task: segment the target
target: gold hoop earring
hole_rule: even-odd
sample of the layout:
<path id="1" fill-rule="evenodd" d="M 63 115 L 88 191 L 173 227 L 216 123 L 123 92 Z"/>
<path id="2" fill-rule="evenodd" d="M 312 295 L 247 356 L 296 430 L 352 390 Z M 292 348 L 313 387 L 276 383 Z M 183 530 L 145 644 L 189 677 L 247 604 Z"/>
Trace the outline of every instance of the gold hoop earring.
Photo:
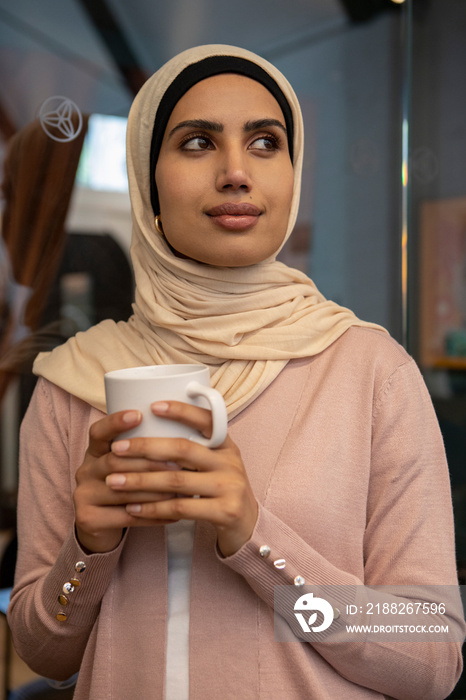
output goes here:
<path id="1" fill-rule="evenodd" d="M 164 236 L 164 232 L 163 229 L 160 215 L 156 215 L 158 216 L 155 216 L 154 223 L 156 230 L 159 234 L 159 235 L 163 237 Z"/>

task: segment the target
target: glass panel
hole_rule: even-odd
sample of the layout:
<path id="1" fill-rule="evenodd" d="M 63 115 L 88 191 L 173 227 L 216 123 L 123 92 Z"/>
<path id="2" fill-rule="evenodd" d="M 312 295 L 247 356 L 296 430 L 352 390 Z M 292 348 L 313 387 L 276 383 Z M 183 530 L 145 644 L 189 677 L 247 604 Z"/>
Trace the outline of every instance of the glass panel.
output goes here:
<path id="1" fill-rule="evenodd" d="M 16 485 L 17 426 L 35 384 L 31 371 L 32 357 L 105 317 L 126 318 L 131 312 L 132 289 L 128 261 L 131 225 L 124 156 L 126 118 L 133 95 L 145 78 L 176 52 L 196 44 L 229 41 L 257 51 L 281 68 L 296 89 L 303 108 L 306 132 L 306 145 L 301 206 L 296 230 L 282 256 L 289 264 L 309 272 L 324 295 L 353 309 L 362 318 L 379 322 L 401 340 L 400 287 L 401 189 L 401 94 L 403 62 L 400 7 L 386 0 L 376 10 L 368 3 L 334 0 L 295 1 L 269 5 L 265 18 L 261 3 L 238 0 L 235 17 L 241 17 L 241 5 L 251 21 L 232 21 L 229 3 L 206 0 L 196 6 L 195 23 L 186 3 L 174 3 L 157 9 L 156 42 L 147 7 L 137 4 L 131 14 L 120 0 L 99 3 L 47 0 L 39 4 L 27 0 L 0 0 L 1 54 L 4 78 L 0 87 L 0 162 L 3 172 L 3 231 L 0 250 L 2 308 L 0 386 L 4 437 L 0 457 L 3 490 L 14 493 Z M 103 255 L 108 282 L 104 284 L 94 275 Z"/>
<path id="2" fill-rule="evenodd" d="M 379 322 L 401 340 L 400 289 L 401 204 L 401 125 L 402 105 L 401 94 L 403 65 L 402 20 L 400 13 L 383 13 L 370 22 L 343 26 L 329 36 L 319 37 L 285 56 L 272 56 L 272 60 L 283 70 L 297 90 L 305 115 L 306 151 L 300 224 L 308 223 L 311 239 L 307 271 L 325 295 L 351 308 L 362 318 Z M 290 245 L 301 245 L 303 241 L 290 239 Z"/>
<path id="3" fill-rule="evenodd" d="M 409 327 L 410 349 L 418 360 L 431 393 L 443 435 L 451 474 L 457 543 L 457 557 L 461 583 L 466 583 L 466 169 L 466 99 L 463 87 L 466 61 L 466 4 L 460 0 L 412 0 L 410 4 L 412 53 L 410 143 L 409 171 L 410 175 L 410 282 Z M 464 675 L 451 697 L 466 698 L 466 679 Z"/>
<path id="4" fill-rule="evenodd" d="M 14 523 L 18 429 L 34 385 L 31 364 L 34 354 L 105 318 L 126 319 L 131 312 L 133 282 L 129 264 L 131 217 L 124 168 L 124 129 L 131 100 L 142 79 L 178 51 L 197 44 L 224 42 L 242 45 L 263 55 L 285 73 L 295 88 L 303 108 L 306 136 L 302 199 L 296 230 L 281 257 L 288 263 L 309 273 L 325 296 L 353 309 L 360 317 L 385 325 L 418 359 L 433 398 L 445 440 L 452 476 L 460 573 L 466 584 L 466 135 L 463 75 L 466 62 L 466 3 L 462 0 L 408 0 L 398 8 L 393 2 L 363 3 L 334 0 L 294 0 L 268 3 L 265 14 L 262 0 L 237 0 L 232 16 L 230 0 L 155 3 L 157 18 L 148 20 L 145 5 L 115 0 L 105 2 L 123 33 L 119 45 L 138 66 L 122 67 L 98 33 L 83 2 L 47 0 L 0 0 L 2 84 L 0 88 L 0 162 L 3 183 L 0 261 L 0 528 Z M 368 7 L 367 15 L 356 22 L 347 7 Z M 368 9 L 376 4 L 385 9 L 379 12 Z"/>

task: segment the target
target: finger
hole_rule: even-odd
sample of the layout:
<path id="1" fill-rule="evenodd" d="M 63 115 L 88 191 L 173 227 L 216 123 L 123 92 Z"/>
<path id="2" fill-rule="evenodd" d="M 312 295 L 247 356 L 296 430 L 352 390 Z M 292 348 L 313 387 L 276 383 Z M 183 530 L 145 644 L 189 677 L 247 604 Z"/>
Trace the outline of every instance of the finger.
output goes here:
<path id="1" fill-rule="evenodd" d="M 102 507 L 124 505 L 129 502 L 137 502 L 141 501 L 146 502 L 161 500 L 174 497 L 174 493 L 151 490 L 147 488 L 139 491 L 135 489 L 125 489 L 123 485 L 117 488 L 112 488 L 104 482 L 100 481 L 95 481 L 77 488 L 76 509 L 90 507 Z M 113 477 L 118 480 L 121 476 L 116 473 Z"/>
<path id="2" fill-rule="evenodd" d="M 174 401 L 155 402 L 151 405 L 151 409 L 154 414 L 159 417 L 177 421 L 197 430 L 202 433 L 205 437 L 210 438 L 212 433 L 212 414 L 210 409 L 206 409 L 186 403 Z"/>
<path id="3" fill-rule="evenodd" d="M 149 503 L 176 498 L 176 494 L 163 492 L 133 491 L 121 491 L 115 490 L 106 498 L 106 503 L 100 504 L 106 506 L 121 505 L 125 505 L 129 503 Z"/>
<path id="4" fill-rule="evenodd" d="M 148 495 L 153 494 L 175 495 L 180 494 L 188 496 L 200 495 L 204 497 L 215 497 L 222 493 L 223 479 L 212 479 L 211 475 L 207 473 L 178 470 L 180 471 L 143 473 L 111 474 L 106 479 L 106 485 L 116 492 L 122 492 L 127 496 L 131 495 L 130 502 L 148 502 L 152 499 Z M 160 497 L 155 500 L 162 500 Z"/>
<path id="5" fill-rule="evenodd" d="M 111 449 L 113 454 L 126 458 L 133 457 L 144 457 L 151 461 L 157 462 L 174 463 L 183 469 L 201 471 L 208 471 L 220 469 L 227 466 L 229 459 L 238 462 L 237 456 L 238 450 L 227 435 L 223 448 L 213 450 L 193 441 L 183 438 L 134 438 L 130 440 L 118 440 L 112 443 Z"/>
<path id="6" fill-rule="evenodd" d="M 176 521 L 172 518 L 145 518 L 140 516 L 136 517 L 128 512 L 126 504 L 121 506 L 116 506 L 112 508 L 94 508 L 92 514 L 92 528 L 95 532 L 116 529 L 122 529 L 130 527 L 146 527 L 158 525 L 169 524 Z"/>
<path id="7" fill-rule="evenodd" d="M 136 519 L 142 519 L 151 521 L 170 520 L 183 520 L 181 519 L 206 521 L 216 525 L 223 525 L 225 518 L 222 509 L 216 499 L 201 498 L 176 498 L 169 501 L 164 501 L 149 503 L 140 503 L 128 504 L 126 507 L 127 513 Z"/>
<path id="8" fill-rule="evenodd" d="M 130 457 L 123 459 L 110 451 L 100 458 L 90 457 L 87 458 L 83 469 L 78 470 L 76 474 L 77 485 L 79 485 L 90 480 L 103 482 L 108 475 L 112 473 L 135 471 L 145 472 L 146 471 L 167 470 L 180 467 L 175 465 L 149 460 L 143 457 Z"/>
<path id="9" fill-rule="evenodd" d="M 142 419 L 142 415 L 140 411 L 129 410 L 111 414 L 91 425 L 89 433 L 89 443 L 88 452 L 95 457 L 100 457 L 109 451 L 110 443 L 120 434 L 138 425 Z"/>
<path id="10" fill-rule="evenodd" d="M 169 471 L 179 470 L 180 466 L 176 462 L 153 460 L 143 457 L 133 456 L 128 453 L 119 456 L 113 450 L 106 456 L 105 463 L 105 467 L 103 468 L 101 477 L 104 478 L 111 473 L 128 472 L 146 472 Z"/>

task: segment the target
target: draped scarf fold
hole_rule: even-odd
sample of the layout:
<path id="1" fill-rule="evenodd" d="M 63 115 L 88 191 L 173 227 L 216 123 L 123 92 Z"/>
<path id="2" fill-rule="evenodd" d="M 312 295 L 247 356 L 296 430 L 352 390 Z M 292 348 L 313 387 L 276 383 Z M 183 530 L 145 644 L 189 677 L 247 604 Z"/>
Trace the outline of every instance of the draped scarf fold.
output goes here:
<path id="1" fill-rule="evenodd" d="M 292 232 L 298 210 L 303 152 L 303 132 L 301 112 L 297 98 L 289 83 L 274 66 L 251 52 L 233 46 L 209 45 L 187 50 L 168 62 L 146 82 L 136 97 L 129 114 L 127 136 L 127 160 L 133 224 L 131 254 L 136 279 L 136 293 L 133 314 L 127 322 L 105 321 L 76 336 L 50 353 L 40 353 L 34 365 L 34 372 L 105 412 L 104 373 L 119 368 L 154 364 L 203 363 L 210 367 L 212 385 L 224 395 L 230 418 L 237 415 L 266 389 L 291 359 L 312 356 L 321 352 L 353 325 L 380 327 L 360 320 L 349 310 L 325 299 L 306 275 L 275 260 L 278 251 L 264 262 L 244 268 L 220 268 L 177 257 L 155 229 L 151 204 L 149 175 L 150 146 L 157 107 L 168 86 L 185 67 L 211 56 L 238 56 L 258 65 L 274 79 L 284 93 L 293 114 L 294 132 L 294 189 L 287 231 L 283 244 Z"/>

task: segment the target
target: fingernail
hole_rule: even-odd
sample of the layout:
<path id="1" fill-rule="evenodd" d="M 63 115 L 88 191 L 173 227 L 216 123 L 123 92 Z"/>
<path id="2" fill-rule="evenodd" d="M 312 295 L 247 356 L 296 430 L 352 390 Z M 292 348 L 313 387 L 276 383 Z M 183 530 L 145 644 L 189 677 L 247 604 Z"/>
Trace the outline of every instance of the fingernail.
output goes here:
<path id="1" fill-rule="evenodd" d="M 109 486 L 120 486 L 125 484 L 126 482 L 126 476 L 125 476 L 121 474 L 111 474 L 106 477 L 106 484 Z"/>
<path id="2" fill-rule="evenodd" d="M 136 514 L 141 512 L 141 505 L 139 504 L 128 504 L 126 507 L 126 511 L 131 514 Z"/>
<path id="3" fill-rule="evenodd" d="M 151 406 L 152 411 L 156 413 L 165 413 L 167 412 L 169 408 L 169 404 L 166 402 L 154 402 Z"/>
<path id="4" fill-rule="evenodd" d="M 138 411 L 129 411 L 124 414 L 122 418 L 123 422 L 128 423 L 128 424 L 133 423 L 139 420 L 142 414 Z"/>
<path id="5" fill-rule="evenodd" d="M 111 448 L 113 452 L 118 453 L 122 453 L 128 450 L 130 446 L 130 441 L 128 440 L 120 440 L 112 443 Z"/>

